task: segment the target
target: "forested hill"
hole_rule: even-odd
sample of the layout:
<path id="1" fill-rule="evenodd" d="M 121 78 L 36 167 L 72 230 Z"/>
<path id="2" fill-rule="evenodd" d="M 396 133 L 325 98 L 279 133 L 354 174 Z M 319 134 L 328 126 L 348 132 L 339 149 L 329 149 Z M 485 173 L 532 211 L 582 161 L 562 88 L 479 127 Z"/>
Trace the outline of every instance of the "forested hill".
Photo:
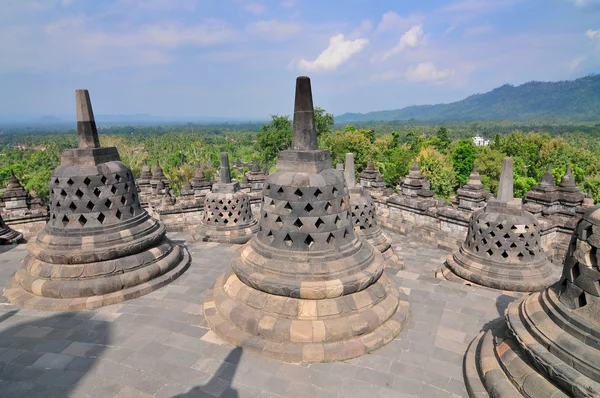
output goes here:
<path id="1" fill-rule="evenodd" d="M 541 120 L 556 121 L 600 121 L 600 74 L 596 74 L 570 81 L 548 82 L 529 82 L 516 87 L 508 84 L 504 85 L 484 94 L 476 94 L 457 102 L 446 104 L 411 106 L 396 110 L 370 112 L 365 114 L 357 113 L 347 113 L 335 117 L 336 123 L 408 120 L 412 119 L 422 121 L 459 121 L 492 120 L 533 121 Z"/>

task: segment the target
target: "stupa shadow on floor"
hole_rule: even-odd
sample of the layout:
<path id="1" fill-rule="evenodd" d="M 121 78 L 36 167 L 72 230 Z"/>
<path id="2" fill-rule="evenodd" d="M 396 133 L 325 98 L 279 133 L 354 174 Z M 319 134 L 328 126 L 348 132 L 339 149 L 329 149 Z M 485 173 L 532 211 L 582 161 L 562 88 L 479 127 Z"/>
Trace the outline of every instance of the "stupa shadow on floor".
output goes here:
<path id="1" fill-rule="evenodd" d="M 186 393 L 174 396 L 173 398 L 214 398 L 215 391 L 221 391 L 219 397 L 228 398 L 236 398 L 240 396 L 236 389 L 232 388 L 231 383 L 234 377 L 241 359 L 243 350 L 240 348 L 234 348 L 227 356 L 211 379 L 205 384 L 194 387 Z M 227 384 L 223 390 L 223 383 Z"/>
<path id="2" fill-rule="evenodd" d="M 0 397 L 43 397 L 47 398 L 72 396 L 78 385 L 94 367 L 111 341 L 110 322 L 89 319 L 76 312 L 68 312 L 42 317 L 29 321 L 22 321 L 33 317 L 21 314 L 18 310 L 13 310 L 0 315 L 0 388 Z"/>

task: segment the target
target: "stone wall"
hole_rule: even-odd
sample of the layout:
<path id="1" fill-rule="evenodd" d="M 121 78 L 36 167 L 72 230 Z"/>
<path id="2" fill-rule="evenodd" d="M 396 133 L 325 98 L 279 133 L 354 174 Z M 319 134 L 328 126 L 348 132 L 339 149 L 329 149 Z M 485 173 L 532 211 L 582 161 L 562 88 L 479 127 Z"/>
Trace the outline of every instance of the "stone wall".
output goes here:
<path id="1" fill-rule="evenodd" d="M 187 207 L 176 202 L 173 206 L 160 206 L 154 207 L 150 205 L 145 206 L 151 216 L 163 222 L 166 227 L 168 232 L 175 232 L 188 231 L 193 232 L 202 220 L 204 208 L 203 204 L 192 207 Z M 251 211 L 255 217 L 260 216 L 260 208 L 262 201 L 261 193 L 260 195 L 250 195 L 250 199 Z"/>
<path id="2" fill-rule="evenodd" d="M 383 227 L 399 234 L 415 238 L 425 243 L 455 251 L 462 244 L 467 234 L 468 224 L 471 212 L 456 209 L 451 206 L 431 207 L 424 210 L 399 205 L 390 201 L 388 196 L 377 196 L 375 200 L 377 222 Z M 551 261 L 561 266 L 565 256 L 573 230 L 580 216 L 566 217 L 548 217 L 536 215 L 540 225 L 541 245 Z"/>

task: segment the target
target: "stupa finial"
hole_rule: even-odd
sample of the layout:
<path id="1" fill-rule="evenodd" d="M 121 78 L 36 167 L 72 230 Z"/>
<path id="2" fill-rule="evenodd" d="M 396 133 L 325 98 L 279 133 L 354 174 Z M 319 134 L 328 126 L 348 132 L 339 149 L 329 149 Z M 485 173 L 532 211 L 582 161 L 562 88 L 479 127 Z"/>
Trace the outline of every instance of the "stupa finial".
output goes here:
<path id="1" fill-rule="evenodd" d="M 88 89 L 76 89 L 76 103 L 77 123 L 78 145 L 79 148 L 99 148 L 100 144 L 89 94 Z"/>
<path id="2" fill-rule="evenodd" d="M 230 169 L 229 165 L 228 154 L 227 152 L 221 152 L 220 163 L 220 182 L 223 183 L 227 184 L 231 183 Z"/>
<path id="3" fill-rule="evenodd" d="M 318 150 L 317 138 L 314 115 L 314 111 L 312 95 L 310 78 L 306 76 L 299 76 L 296 81 L 296 86 L 292 140 L 292 150 L 305 151 Z"/>
<path id="4" fill-rule="evenodd" d="M 500 179 L 500 183 L 498 191 L 498 195 L 497 200 L 505 202 L 511 202 L 514 198 L 514 178 L 513 163 L 513 159 L 509 157 L 505 157 L 503 161 L 502 169 Z"/>
<path id="5" fill-rule="evenodd" d="M 348 188 L 353 188 L 356 186 L 355 173 L 354 157 L 353 153 L 348 153 L 346 154 L 345 165 L 345 169 L 344 173 L 346 182 Z"/>

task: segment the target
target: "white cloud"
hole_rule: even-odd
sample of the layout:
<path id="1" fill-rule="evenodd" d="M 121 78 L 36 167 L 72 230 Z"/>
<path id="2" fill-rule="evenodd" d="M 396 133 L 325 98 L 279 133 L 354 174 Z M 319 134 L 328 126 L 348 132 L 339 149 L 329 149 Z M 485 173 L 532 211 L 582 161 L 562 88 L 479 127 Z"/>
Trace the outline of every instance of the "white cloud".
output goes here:
<path id="1" fill-rule="evenodd" d="M 243 9 L 248 12 L 254 15 L 260 15 L 266 12 L 266 8 L 263 4 L 254 2 L 250 2 L 244 1 L 244 4 Z"/>
<path id="2" fill-rule="evenodd" d="M 128 8 L 126 7 L 142 10 L 165 10 L 170 11 L 180 9 L 191 11 L 195 9 L 197 4 L 197 0 L 180 0 L 176 1 L 168 0 L 119 0 L 116 4 L 117 9 Z M 72 0 L 62 0 L 71 2 Z"/>
<path id="3" fill-rule="evenodd" d="M 573 70 L 577 69 L 581 63 L 587 59 L 588 58 L 584 56 L 580 56 L 571 60 L 568 64 L 569 68 Z"/>
<path id="4" fill-rule="evenodd" d="M 285 0 L 280 3 L 281 8 L 282 7 L 287 8 L 292 8 L 296 6 L 296 1 L 294 0 Z"/>
<path id="5" fill-rule="evenodd" d="M 590 29 L 586 31 L 586 33 L 587 37 L 591 39 L 600 38 L 600 30 L 594 30 Z"/>
<path id="6" fill-rule="evenodd" d="M 371 20 L 370 19 L 366 19 L 362 21 L 361 20 L 360 26 L 355 29 L 354 30 L 350 35 L 351 38 L 358 38 L 365 35 L 366 34 L 371 31 L 373 25 Z"/>
<path id="7" fill-rule="evenodd" d="M 336 69 L 348 61 L 351 57 L 360 52 L 368 45 L 369 41 L 367 39 L 345 40 L 343 33 L 330 38 L 328 47 L 313 61 L 309 61 L 302 59 L 297 63 L 297 67 L 302 71 L 308 72 L 313 71 L 331 71 Z"/>
<path id="8" fill-rule="evenodd" d="M 600 0 L 570 0 L 576 7 L 583 8 L 600 5 Z"/>
<path id="9" fill-rule="evenodd" d="M 426 63 L 421 63 L 414 67 L 409 67 L 405 73 L 404 72 L 404 77 L 408 80 L 414 82 L 429 82 L 446 80 L 454 75 L 454 71 L 447 69 L 440 70 L 431 62 L 424 62 Z"/>
<path id="10" fill-rule="evenodd" d="M 287 23 L 273 19 L 273 20 L 260 21 L 247 25 L 246 29 L 248 32 L 260 35 L 267 39 L 275 41 L 284 40 L 297 35 L 302 30 L 302 26 L 300 24 L 291 22 Z"/>
<path id="11" fill-rule="evenodd" d="M 409 26 L 422 23 L 423 17 L 419 15 L 412 14 L 407 17 L 402 17 L 393 11 L 390 11 L 384 14 L 383 14 L 381 22 L 378 25 L 376 31 L 378 33 L 394 30 L 398 30 L 407 28 Z"/>
<path id="12" fill-rule="evenodd" d="M 424 37 L 424 33 L 421 25 L 414 26 L 402 35 L 397 45 L 383 55 L 383 59 L 385 60 L 404 51 L 405 48 L 410 47 L 415 47 L 423 41 Z"/>
<path id="13" fill-rule="evenodd" d="M 478 36 L 486 34 L 491 32 L 494 28 L 493 26 L 488 24 L 489 25 L 483 25 L 473 26 L 465 29 L 463 33 L 468 36 Z"/>
<path id="14" fill-rule="evenodd" d="M 495 11 L 501 8 L 513 5 L 518 0 L 462 0 L 457 2 L 447 5 L 438 9 L 438 11 L 456 13 L 466 13 L 483 14 Z"/>

